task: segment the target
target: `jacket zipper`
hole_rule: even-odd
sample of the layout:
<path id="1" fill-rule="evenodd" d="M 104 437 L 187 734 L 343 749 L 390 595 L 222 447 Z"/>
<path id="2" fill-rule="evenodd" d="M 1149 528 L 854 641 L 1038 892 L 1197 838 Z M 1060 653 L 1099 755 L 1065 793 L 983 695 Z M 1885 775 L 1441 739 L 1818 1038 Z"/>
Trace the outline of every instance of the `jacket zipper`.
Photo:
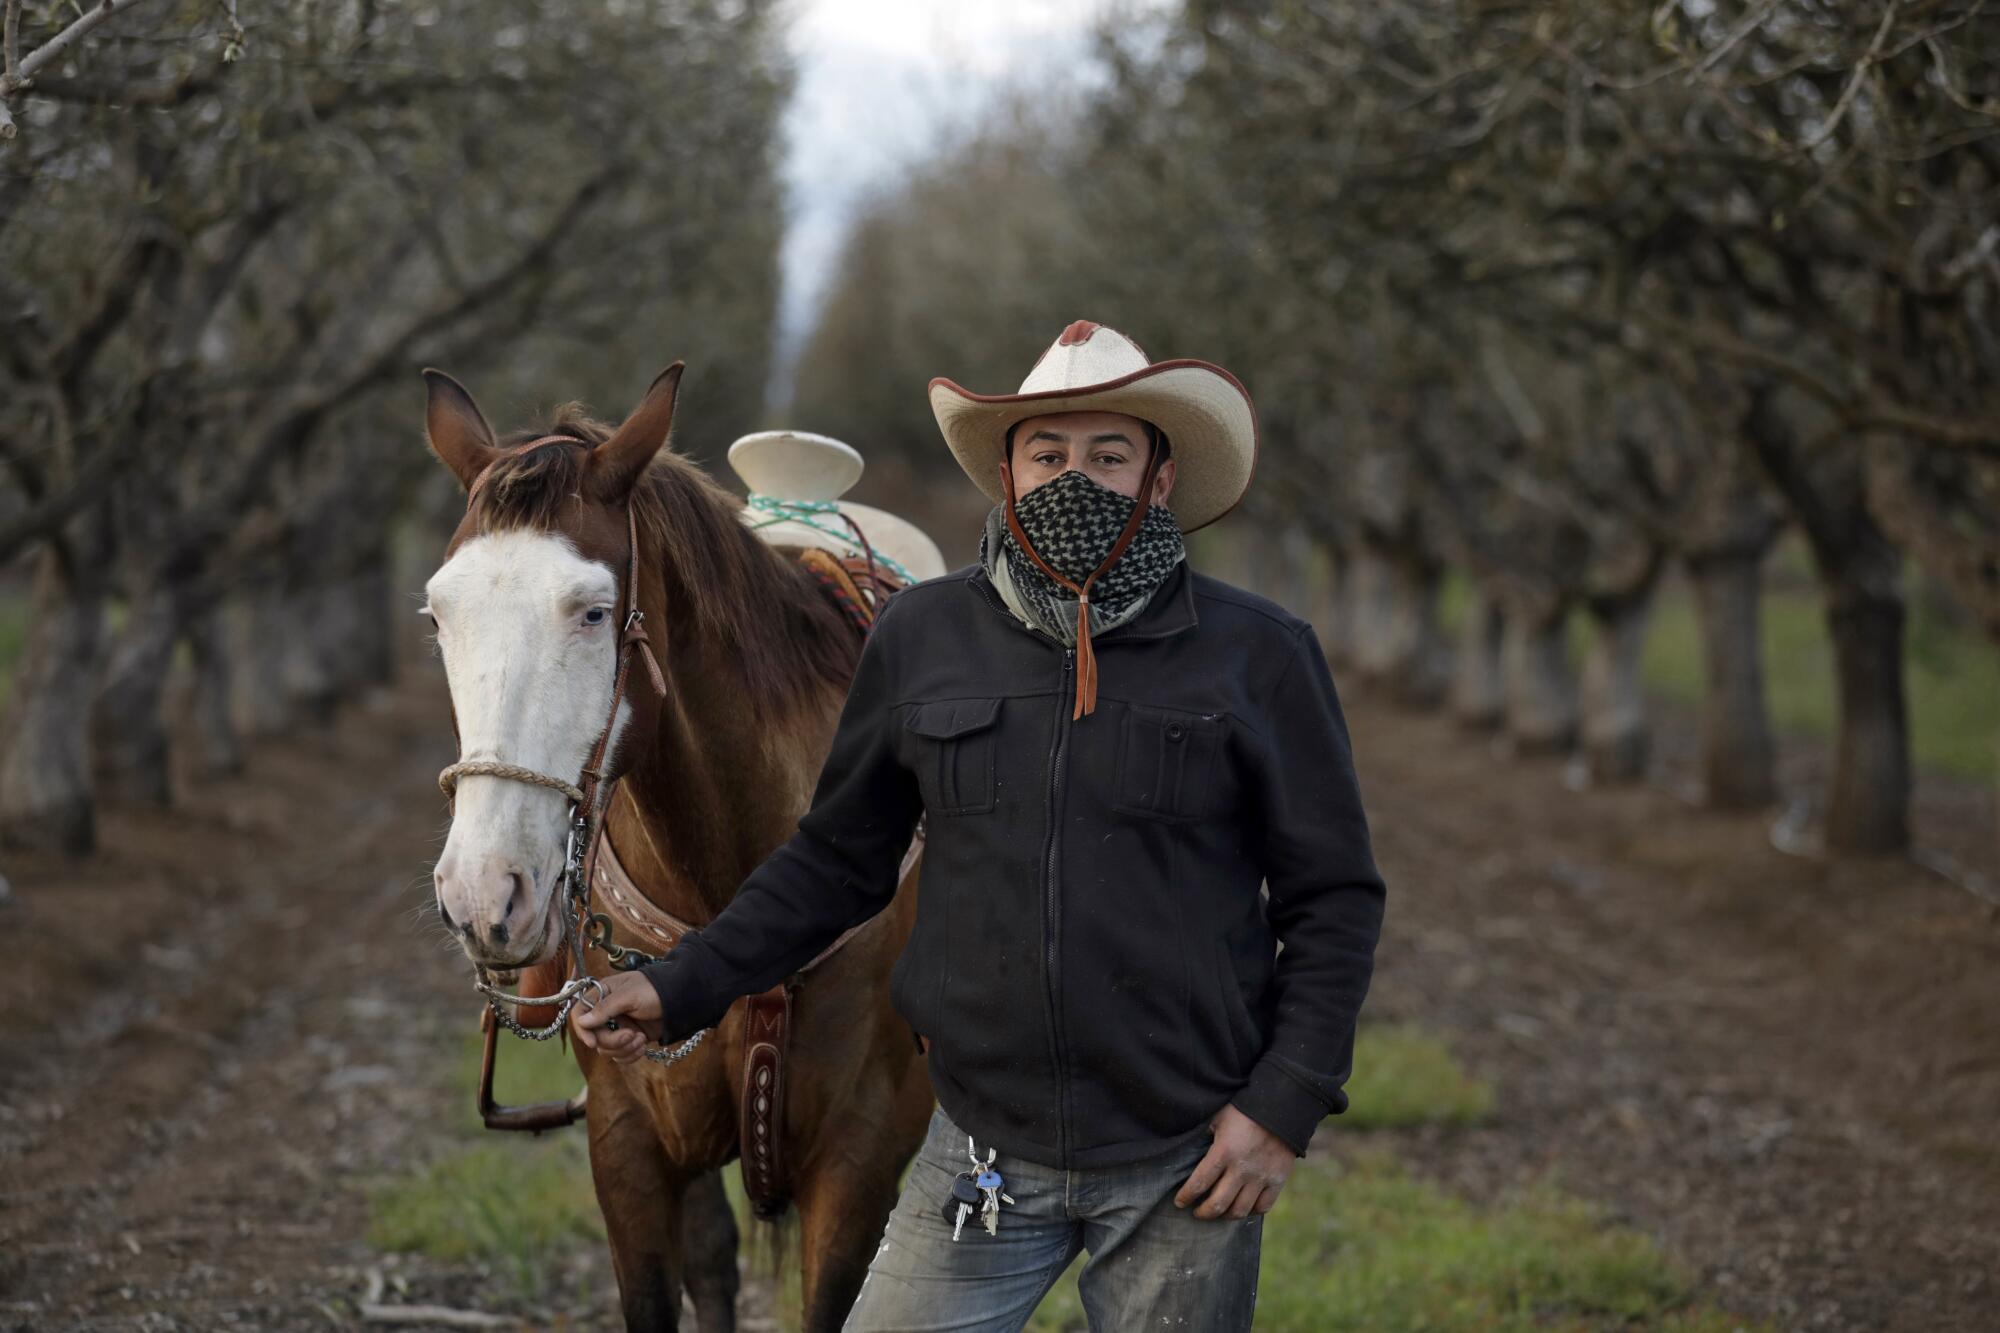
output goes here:
<path id="1" fill-rule="evenodd" d="M 1058 868 L 1060 845 L 1061 788 L 1073 690 L 1070 683 L 1075 661 L 1075 648 L 1065 648 L 1061 684 L 1057 693 L 1057 728 L 1051 756 L 1048 803 L 1047 853 L 1044 864 L 1044 889 L 1045 989 L 1048 1006 L 1051 1042 L 1058 1081 L 1058 1156 L 1066 1168 L 1068 1163 L 1069 1090 L 1062 1028 L 1058 976 L 1059 931 Z"/>

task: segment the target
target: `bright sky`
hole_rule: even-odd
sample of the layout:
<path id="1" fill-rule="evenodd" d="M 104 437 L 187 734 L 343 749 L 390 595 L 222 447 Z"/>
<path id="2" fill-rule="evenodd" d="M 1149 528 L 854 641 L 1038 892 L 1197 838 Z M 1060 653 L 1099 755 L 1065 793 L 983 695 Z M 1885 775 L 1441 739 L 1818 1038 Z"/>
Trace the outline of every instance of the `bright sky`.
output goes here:
<path id="1" fill-rule="evenodd" d="M 1109 0 L 796 0 L 791 38 L 799 77 L 787 124 L 787 178 L 791 210 L 784 250 L 778 381 L 773 387 L 774 402 L 786 397 L 790 363 L 829 284 L 848 222 L 858 203 L 936 145 L 947 130 L 976 116 L 997 88 L 1034 70 L 1081 77 L 1092 23 Z"/>

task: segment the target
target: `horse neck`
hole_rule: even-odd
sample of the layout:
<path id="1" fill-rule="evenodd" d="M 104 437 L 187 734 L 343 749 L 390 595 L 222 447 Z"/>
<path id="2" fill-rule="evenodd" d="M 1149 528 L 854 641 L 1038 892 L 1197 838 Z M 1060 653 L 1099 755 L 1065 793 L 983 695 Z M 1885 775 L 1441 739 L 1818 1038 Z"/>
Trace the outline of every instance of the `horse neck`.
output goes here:
<path id="1" fill-rule="evenodd" d="M 665 629 L 654 636 L 667 686 L 651 735 L 631 756 L 606 822 L 620 860 L 642 892 L 663 910 L 695 923 L 713 919 L 770 849 L 789 835 L 806 804 L 841 696 L 831 683 L 822 701 L 794 718 L 763 716 L 746 695 L 721 646 L 703 643 L 691 633 L 676 633 L 669 608 L 677 598 L 660 571 L 672 565 L 656 558 L 644 560 L 641 603 L 648 625 Z"/>

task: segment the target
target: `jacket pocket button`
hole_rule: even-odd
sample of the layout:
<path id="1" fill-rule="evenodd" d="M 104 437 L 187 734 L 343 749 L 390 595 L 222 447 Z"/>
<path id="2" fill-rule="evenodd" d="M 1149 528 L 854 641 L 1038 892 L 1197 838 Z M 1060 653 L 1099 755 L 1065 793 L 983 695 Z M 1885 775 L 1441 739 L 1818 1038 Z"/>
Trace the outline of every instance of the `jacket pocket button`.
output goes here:
<path id="1" fill-rule="evenodd" d="M 1166 729 L 1165 734 L 1169 740 L 1178 741 L 1183 738 L 1185 731 L 1183 724 L 1176 722 L 1169 725 Z"/>

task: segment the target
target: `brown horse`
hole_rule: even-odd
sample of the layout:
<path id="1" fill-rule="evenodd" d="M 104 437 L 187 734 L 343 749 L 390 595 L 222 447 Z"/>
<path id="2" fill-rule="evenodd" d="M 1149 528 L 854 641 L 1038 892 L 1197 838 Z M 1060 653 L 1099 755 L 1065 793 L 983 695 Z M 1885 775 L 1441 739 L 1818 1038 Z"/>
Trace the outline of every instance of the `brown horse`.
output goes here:
<path id="1" fill-rule="evenodd" d="M 427 590 L 464 760 L 491 761 L 577 783 L 600 733 L 610 736 L 606 774 L 618 776 L 603 822 L 618 859 L 650 902 L 686 922 L 710 921 L 749 872 L 790 834 L 807 805 L 859 651 L 856 632 L 804 569 L 747 530 L 736 498 L 666 445 L 679 375 L 676 365 L 615 431 L 566 408 L 549 429 L 499 443 L 469 394 L 446 375 L 427 373 L 430 446 L 473 494 Z M 888 1005 L 887 977 L 915 916 L 914 866 L 891 907 L 804 979 L 795 996 L 782 1141 L 800 1225 L 805 1328 L 836 1329 L 854 1300 L 933 1100 L 911 1032 Z M 589 1155 L 629 1328 L 675 1328 L 685 1283 L 703 1330 L 733 1328 L 737 1237 L 718 1171 L 739 1152 L 738 1098 L 747 1050 L 741 1004 L 681 1063 L 618 1065 L 575 1048 L 588 1091 Z M 561 879 L 571 799 L 552 787 L 494 773 L 458 776 L 451 829 L 435 873 L 439 912 L 477 966 L 500 973 L 550 962 L 566 947 Z M 642 613 L 666 686 L 625 688 L 610 726 L 631 540 L 637 543 L 631 604 Z M 585 954 L 593 970 L 608 970 L 602 953 Z"/>

